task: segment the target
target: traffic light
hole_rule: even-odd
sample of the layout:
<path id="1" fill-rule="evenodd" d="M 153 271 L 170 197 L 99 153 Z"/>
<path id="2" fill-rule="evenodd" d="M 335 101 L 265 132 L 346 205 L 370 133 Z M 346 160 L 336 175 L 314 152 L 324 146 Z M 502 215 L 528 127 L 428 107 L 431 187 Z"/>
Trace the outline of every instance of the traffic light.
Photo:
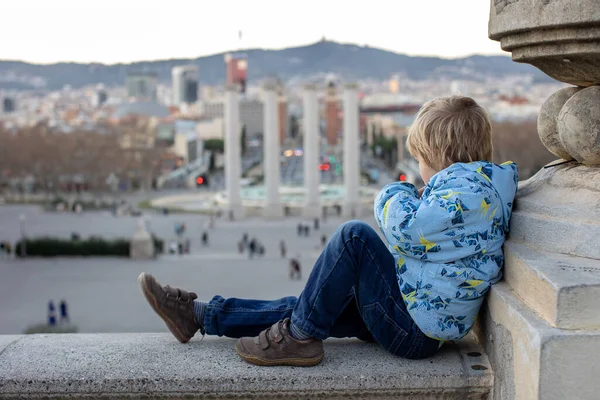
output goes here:
<path id="1" fill-rule="evenodd" d="M 319 164 L 318 168 L 320 172 L 321 171 L 329 171 L 330 167 L 331 166 L 327 163 L 322 163 L 324 164 Z"/>
<path id="2" fill-rule="evenodd" d="M 198 187 L 208 185 L 208 177 L 205 175 L 198 175 L 195 180 L 197 188 Z"/>
<path id="3" fill-rule="evenodd" d="M 407 180 L 407 175 L 403 173 L 399 174 L 398 180 L 402 182 L 406 182 Z"/>

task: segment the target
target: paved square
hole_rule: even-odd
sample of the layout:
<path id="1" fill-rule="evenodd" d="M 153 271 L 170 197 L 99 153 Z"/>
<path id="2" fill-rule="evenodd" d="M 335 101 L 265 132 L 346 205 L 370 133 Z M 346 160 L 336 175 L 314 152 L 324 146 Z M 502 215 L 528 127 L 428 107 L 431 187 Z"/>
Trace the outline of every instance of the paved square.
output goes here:
<path id="1" fill-rule="evenodd" d="M 311 221 L 303 221 L 312 228 L 308 237 L 298 237 L 295 231 L 301 217 L 270 221 L 255 218 L 237 222 L 218 220 L 214 229 L 206 229 L 208 218 L 200 215 L 173 215 L 165 216 L 150 212 L 146 214 L 152 231 L 165 240 L 175 239 L 174 224 L 182 220 L 186 225 L 186 236 L 192 240 L 192 254 L 181 256 L 167 254 L 154 261 L 134 261 L 124 258 L 72 258 L 9 260 L 0 260 L 0 334 L 20 334 L 27 326 L 45 322 L 47 317 L 47 302 L 51 299 L 57 303 L 64 298 L 68 302 L 71 321 L 83 332 L 166 332 L 166 327 L 145 302 L 140 292 L 136 278 L 143 271 L 153 273 L 161 283 L 184 288 L 197 293 L 200 300 L 208 300 L 217 294 L 228 297 L 271 299 L 300 294 L 312 267 L 321 250 L 320 240 L 322 233 L 330 237 L 342 220 L 330 218 L 315 232 Z M 49 235 L 67 237 L 74 231 L 85 237 L 93 234 L 105 237 L 132 237 L 138 219 L 131 217 L 115 217 L 105 212 L 91 212 L 80 215 L 45 213 L 34 207 L 0 205 L 0 240 L 17 240 L 19 236 L 19 214 L 27 214 L 26 229 L 30 237 Z M 250 259 L 237 251 L 237 243 L 245 232 L 259 240 L 266 248 L 266 256 Z M 303 270 L 302 280 L 290 281 L 288 275 L 288 259 L 281 259 L 278 242 L 283 239 L 287 245 L 288 257 L 299 257 Z M 201 246 L 201 234 L 205 229 L 209 232 L 209 247 Z M 373 226 L 373 217 L 363 218 Z"/>

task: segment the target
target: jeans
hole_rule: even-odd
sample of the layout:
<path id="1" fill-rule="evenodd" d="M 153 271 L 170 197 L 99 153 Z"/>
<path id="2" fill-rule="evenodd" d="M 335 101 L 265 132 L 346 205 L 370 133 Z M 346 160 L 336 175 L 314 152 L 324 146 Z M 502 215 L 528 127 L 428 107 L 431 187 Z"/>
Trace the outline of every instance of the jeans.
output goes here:
<path id="1" fill-rule="evenodd" d="M 292 323 L 307 335 L 323 340 L 329 337 L 356 337 L 363 340 L 376 341 L 392 354 L 406 358 L 417 359 L 434 355 L 440 347 L 440 341 L 425 336 L 411 318 L 402 299 L 396 277 L 395 261 L 386 245 L 369 225 L 360 221 L 352 221 L 342 224 L 332 237 L 319 257 L 299 298 L 289 297 L 270 301 L 215 297 L 207 304 L 204 317 L 204 324 L 207 334 L 232 337 L 254 336 L 281 319 L 290 318 Z"/>

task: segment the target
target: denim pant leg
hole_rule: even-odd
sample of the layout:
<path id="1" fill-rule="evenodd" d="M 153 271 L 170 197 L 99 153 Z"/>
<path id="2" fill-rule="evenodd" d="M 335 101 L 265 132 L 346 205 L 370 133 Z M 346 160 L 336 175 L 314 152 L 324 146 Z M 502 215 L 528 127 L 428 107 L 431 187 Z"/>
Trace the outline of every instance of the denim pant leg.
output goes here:
<path id="1" fill-rule="evenodd" d="M 394 259 L 384 243 L 370 226 L 360 221 L 351 221 L 342 225 L 332 237 L 317 261 L 305 287 L 293 310 L 291 319 L 294 325 L 309 335 L 321 339 L 329 337 L 335 322 L 347 301 L 347 294 L 353 291 L 359 312 L 365 324 L 376 341 L 393 354 L 408 358 L 421 358 L 433 355 L 439 347 L 439 341 L 429 338 L 422 333 L 410 316 L 402 299 L 396 279 L 396 269 Z"/>
<path id="2" fill-rule="evenodd" d="M 207 334 L 237 338 L 247 336 L 256 336 L 262 331 L 280 320 L 291 317 L 292 311 L 296 304 L 298 299 L 292 296 L 274 300 L 260 300 L 233 298 L 226 299 L 220 296 L 215 296 L 206 306 L 203 323 Z M 358 311 L 355 297 L 352 293 L 347 296 L 343 309 L 331 330 L 331 336 L 336 337 L 357 337 L 364 340 L 373 340 Z"/>

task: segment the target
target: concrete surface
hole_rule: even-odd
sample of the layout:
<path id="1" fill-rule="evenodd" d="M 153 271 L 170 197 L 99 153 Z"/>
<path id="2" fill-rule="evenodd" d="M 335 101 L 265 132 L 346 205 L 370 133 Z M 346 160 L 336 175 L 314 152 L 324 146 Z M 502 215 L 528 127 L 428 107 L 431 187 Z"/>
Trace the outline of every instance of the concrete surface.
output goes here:
<path id="1" fill-rule="evenodd" d="M 560 111 L 558 118 L 558 126 L 559 138 L 565 149 L 570 155 L 578 161 L 587 165 L 600 165 L 600 87 L 596 86 L 583 89 L 568 99 Z M 599 30 L 599 62 L 600 60 L 600 28 Z"/>
<path id="2" fill-rule="evenodd" d="M 20 339 L 26 336 L 23 335 L 0 335 L 0 356 L 4 350 L 10 345 Z"/>
<path id="3" fill-rule="evenodd" d="M 591 330 L 569 331 L 552 327 L 524 304 L 504 281 L 492 286 L 487 302 L 480 317 L 476 331 L 494 371 L 499 371 L 500 375 L 495 377 L 494 399 L 509 400 L 562 400 L 566 399 L 597 400 L 600 387 L 598 377 L 600 373 L 600 330 Z"/>
<path id="4" fill-rule="evenodd" d="M 532 64 L 555 79 L 578 86 L 586 87 L 600 84 L 600 70 L 596 67 L 600 62 L 600 10 L 597 0 L 580 0 L 576 2 L 569 0 L 492 0 L 489 23 L 489 37 L 500 42 L 503 49 L 512 53 L 513 60 Z"/>
<path id="5" fill-rule="evenodd" d="M 3 399 L 44 397 L 52 399 L 80 397 L 86 395 L 92 398 L 112 398 L 137 397 L 170 398 L 178 397 L 195 398 L 235 397 L 242 398 L 381 398 L 440 399 L 485 399 L 492 387 L 493 375 L 486 358 L 473 342 L 461 342 L 460 347 L 450 342 L 434 358 L 416 361 L 397 358 L 387 353 L 377 345 L 353 340 L 328 340 L 325 344 L 326 356 L 321 364 L 311 368 L 279 367 L 256 367 L 244 362 L 234 353 L 233 340 L 206 338 L 183 345 L 167 334 L 81 335 L 32 335 L 15 342 L 0 355 L 0 395 Z"/>
<path id="6" fill-rule="evenodd" d="M 566 101 L 581 89 L 576 87 L 567 87 L 556 92 L 545 101 L 540 110 L 537 121 L 537 128 L 540 139 L 546 148 L 552 153 L 558 157 L 567 160 L 574 159 L 567 151 L 561 141 L 559 136 L 557 122 L 559 114 Z"/>
<path id="7" fill-rule="evenodd" d="M 535 250 L 529 247 L 509 241 L 504 246 L 505 261 L 504 276 L 506 282 L 523 301 L 549 323 L 553 326 L 564 329 L 600 329 L 600 304 L 598 300 L 600 296 L 600 260 L 562 255 Z"/>

